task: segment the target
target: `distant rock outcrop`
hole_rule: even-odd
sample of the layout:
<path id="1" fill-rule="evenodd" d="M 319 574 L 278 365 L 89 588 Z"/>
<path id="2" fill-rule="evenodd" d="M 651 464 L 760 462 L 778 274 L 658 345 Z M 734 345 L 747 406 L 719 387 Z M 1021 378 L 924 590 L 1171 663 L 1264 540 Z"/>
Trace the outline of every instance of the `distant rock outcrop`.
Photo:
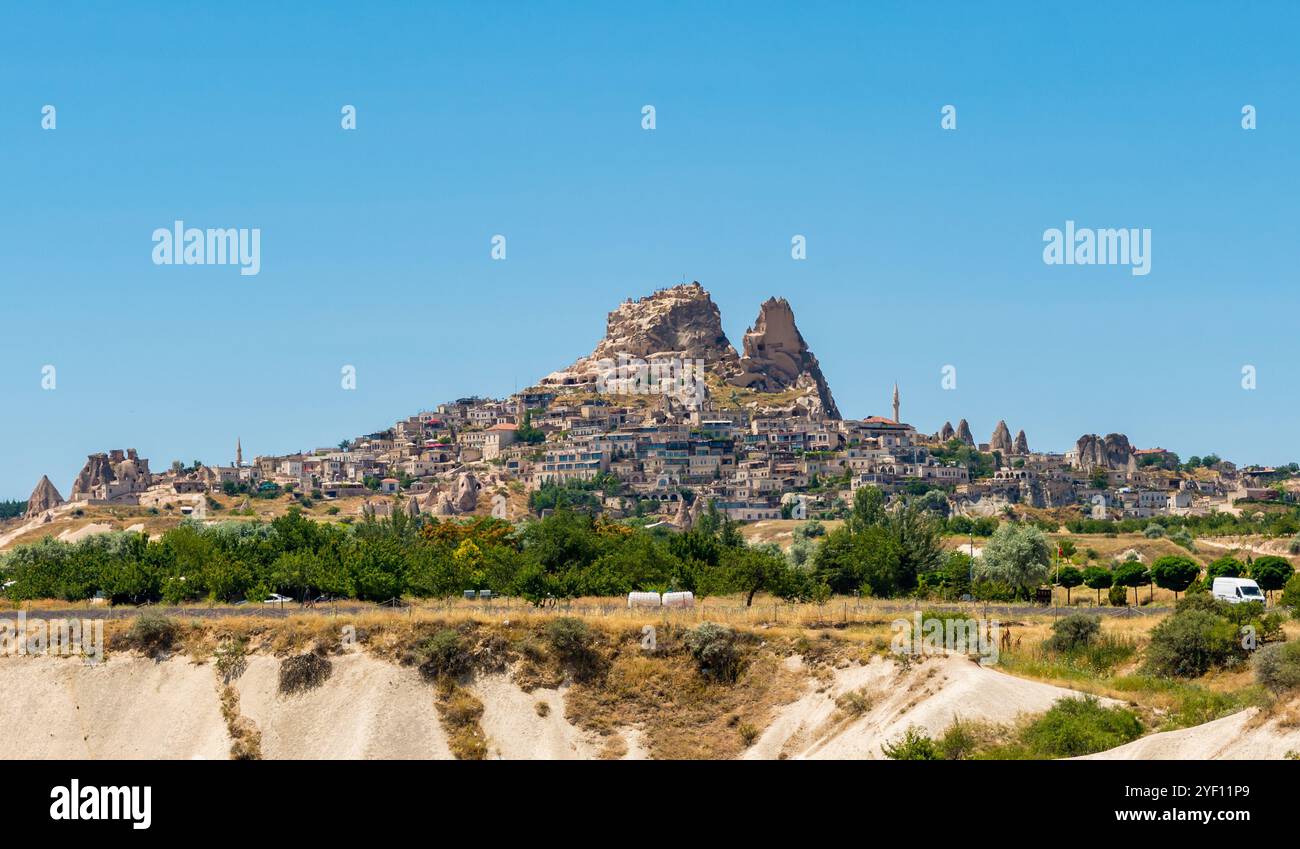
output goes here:
<path id="1" fill-rule="evenodd" d="M 684 498 L 679 500 L 676 514 L 673 520 L 673 524 L 679 529 L 683 531 L 690 531 L 692 524 L 689 508 Z"/>
<path id="2" fill-rule="evenodd" d="M 793 388 L 801 388 L 815 393 L 823 414 L 837 420 L 840 415 L 818 362 L 798 330 L 790 304 L 783 298 L 770 298 L 761 305 L 756 322 L 745 335 L 743 345 L 744 353 L 740 360 L 740 374 L 728 379 L 728 384 L 764 392 L 780 392 Z"/>
<path id="3" fill-rule="evenodd" d="M 473 512 L 477 505 L 479 486 L 477 478 L 471 473 L 466 472 L 459 475 L 457 479 L 452 503 L 456 513 L 468 513 Z"/>
<path id="4" fill-rule="evenodd" d="M 951 423 L 946 421 L 938 434 L 938 438 L 940 442 L 947 442 L 955 437 L 955 431 Z"/>
<path id="5" fill-rule="evenodd" d="M 114 482 L 116 478 L 106 453 L 96 453 L 88 456 L 88 460 L 74 482 L 72 490 L 72 500 L 82 500 L 91 498 L 95 488 Z"/>
<path id="6" fill-rule="evenodd" d="M 1075 467 L 1087 472 L 1099 466 L 1111 470 L 1124 470 L 1130 466 L 1133 455 L 1133 449 L 1126 435 L 1112 432 L 1104 437 L 1093 434 L 1087 434 L 1079 438 L 1076 444 L 1074 460 Z"/>
<path id="7" fill-rule="evenodd" d="M 972 446 L 976 445 L 967 420 L 963 418 L 959 422 L 956 433 L 956 437 L 966 444 Z"/>
<path id="8" fill-rule="evenodd" d="M 1012 453 L 1016 455 L 1026 455 L 1030 453 L 1025 432 L 1022 428 L 1016 435 L 1013 446 Z"/>
<path id="9" fill-rule="evenodd" d="M 1000 452 L 1004 454 L 1010 454 L 1012 450 L 1012 440 L 1009 429 L 1004 420 L 1000 420 L 997 425 L 990 439 L 989 447 L 990 451 Z"/>
<path id="10" fill-rule="evenodd" d="M 788 301 L 772 298 L 762 304 L 755 324 L 746 334 L 741 357 L 722 330 L 720 311 L 706 290 L 697 282 L 665 288 L 635 301 L 630 299 L 608 314 L 606 333 L 590 355 L 540 380 L 540 385 L 557 391 L 666 394 L 692 405 L 703 400 L 705 375 L 712 375 L 716 383 L 768 394 L 799 390 L 790 406 L 795 414 L 839 418 L 839 413 L 819 365 L 798 330 Z M 761 398 L 752 403 L 762 407 Z"/>
<path id="11" fill-rule="evenodd" d="M 590 355 L 580 359 L 568 368 L 551 374 L 541 380 L 542 386 L 595 390 L 606 372 L 620 363 L 620 359 L 637 358 L 648 362 L 675 359 L 686 361 L 702 360 L 707 364 L 734 364 L 738 357 L 722 328 L 719 310 L 708 293 L 697 281 L 660 290 L 637 300 L 627 299 L 608 315 L 605 335 Z"/>
<path id="12" fill-rule="evenodd" d="M 43 476 L 36 486 L 28 500 L 27 509 L 24 518 L 30 519 L 38 517 L 48 511 L 65 503 L 61 495 L 47 476 Z"/>
<path id="13" fill-rule="evenodd" d="M 116 449 L 110 452 L 92 454 L 75 481 L 72 489 L 71 500 L 108 500 L 141 492 L 148 488 L 152 482 L 148 459 L 139 458 L 135 449 Z"/>

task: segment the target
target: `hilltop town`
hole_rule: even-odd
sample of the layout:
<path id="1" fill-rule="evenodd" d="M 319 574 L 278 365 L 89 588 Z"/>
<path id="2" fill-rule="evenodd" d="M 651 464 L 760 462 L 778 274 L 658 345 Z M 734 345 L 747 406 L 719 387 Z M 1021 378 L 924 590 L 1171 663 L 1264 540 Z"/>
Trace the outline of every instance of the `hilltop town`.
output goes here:
<path id="1" fill-rule="evenodd" d="M 610 516 L 688 529 L 709 504 L 738 522 L 840 517 L 863 485 L 941 500 L 943 513 L 975 517 L 1044 513 L 1048 517 L 1129 518 L 1239 512 L 1238 504 L 1290 498 L 1286 485 L 1295 468 L 1239 468 L 1217 457 L 1181 459 L 1160 447 L 1135 448 L 1123 433 L 1085 434 L 1066 452 L 1034 450 L 1026 433 L 999 421 L 986 441 L 978 440 L 965 418 L 927 433 L 904 421 L 900 388 L 893 386 L 890 415 L 844 418 L 786 300 L 765 300 L 738 352 L 724 334 L 718 308 L 699 282 L 666 288 L 620 305 L 608 315 L 606 332 L 591 354 L 505 399 L 465 397 L 317 450 L 245 460 L 239 441 L 228 464 L 179 463 L 158 472 L 132 448 L 91 455 L 65 497 L 47 477 L 37 483 L 20 523 L 26 533 L 90 506 L 134 507 L 202 518 L 213 510 L 255 516 L 253 505 L 280 500 L 312 506 L 340 504 L 325 515 L 493 515 L 510 520 L 544 513 L 560 503 Z M 0 544 L 19 537 L 11 523 Z"/>

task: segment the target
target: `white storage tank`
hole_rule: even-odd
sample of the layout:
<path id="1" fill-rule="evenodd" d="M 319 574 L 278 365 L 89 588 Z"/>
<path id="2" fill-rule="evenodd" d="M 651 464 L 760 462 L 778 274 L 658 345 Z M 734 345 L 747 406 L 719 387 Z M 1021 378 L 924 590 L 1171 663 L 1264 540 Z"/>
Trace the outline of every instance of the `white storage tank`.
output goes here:
<path id="1" fill-rule="evenodd" d="M 694 597 L 692 592 L 688 591 L 682 591 L 680 592 L 670 592 L 663 595 L 662 603 L 664 607 L 679 608 L 692 608 L 694 605 Z"/>
<path id="2" fill-rule="evenodd" d="M 628 595 L 627 604 L 628 608 L 641 607 L 661 607 L 661 599 L 659 594 L 654 592 L 630 592 Z"/>

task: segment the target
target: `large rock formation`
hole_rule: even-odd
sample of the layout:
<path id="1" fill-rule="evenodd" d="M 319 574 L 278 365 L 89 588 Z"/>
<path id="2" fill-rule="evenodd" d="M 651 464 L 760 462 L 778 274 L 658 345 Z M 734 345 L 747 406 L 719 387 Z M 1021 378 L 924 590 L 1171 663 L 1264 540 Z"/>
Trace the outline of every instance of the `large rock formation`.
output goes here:
<path id="1" fill-rule="evenodd" d="M 1016 455 L 1026 455 L 1030 453 L 1025 432 L 1022 428 L 1017 434 L 1014 441 L 1012 453 Z"/>
<path id="2" fill-rule="evenodd" d="M 939 441 L 945 443 L 955 437 L 955 431 L 951 423 L 946 421 L 938 434 Z"/>
<path id="3" fill-rule="evenodd" d="M 956 437 L 966 444 L 972 446 L 975 444 L 972 432 L 967 421 L 963 418 L 959 422 L 956 433 Z"/>
<path id="4" fill-rule="evenodd" d="M 678 508 L 672 523 L 678 528 L 683 531 L 689 531 L 692 526 L 692 522 L 688 505 L 684 498 L 678 501 Z"/>
<path id="5" fill-rule="evenodd" d="M 110 500 L 143 492 L 152 484 L 152 478 L 148 460 L 139 458 L 135 449 L 115 449 L 110 452 L 89 455 L 88 460 L 74 483 L 71 500 Z"/>
<path id="6" fill-rule="evenodd" d="M 796 327 L 792 310 L 786 300 L 773 298 L 763 304 L 754 325 L 745 336 L 743 359 L 725 336 L 717 306 L 698 282 L 665 288 L 635 301 L 629 299 L 608 315 L 606 333 L 590 355 L 540 380 L 541 387 L 579 392 L 609 392 L 613 394 L 667 394 L 691 405 L 703 400 L 705 375 L 711 375 L 715 383 L 771 394 L 797 390 L 792 406 L 800 407 L 804 414 L 840 417 L 820 366 Z"/>
<path id="7" fill-rule="evenodd" d="M 47 476 L 43 476 L 36 486 L 28 500 L 27 509 L 24 518 L 30 519 L 38 517 L 50 510 L 64 503 L 64 499 Z"/>
<path id="8" fill-rule="evenodd" d="M 456 481 L 452 503 L 456 513 L 468 513 L 473 512 L 477 505 L 479 486 L 477 478 L 471 473 L 466 472 L 459 475 Z"/>
<path id="9" fill-rule="evenodd" d="M 990 451 L 1002 452 L 1004 454 L 1010 454 L 1012 450 L 1012 441 L 1010 433 L 1005 421 L 1000 419 L 990 439 L 989 447 Z"/>
<path id="10" fill-rule="evenodd" d="M 1094 468 L 1100 466 L 1110 470 L 1123 470 L 1129 468 L 1133 455 L 1133 450 L 1125 434 L 1112 433 L 1102 437 L 1092 433 L 1080 437 L 1076 444 L 1074 462 L 1076 468 L 1089 472 Z"/>
<path id="11" fill-rule="evenodd" d="M 628 299 L 607 315 L 607 331 L 590 356 L 582 358 L 567 369 L 555 372 L 542 379 L 543 386 L 594 390 L 603 377 L 620 363 L 620 359 L 636 358 L 647 362 L 675 360 L 688 361 L 703 360 L 708 366 L 717 363 L 734 364 L 738 356 L 722 329 L 719 310 L 698 281 L 661 290 L 637 300 Z"/>
<path id="12" fill-rule="evenodd" d="M 793 310 L 784 298 L 770 298 L 761 305 L 756 322 L 745 335 L 739 373 L 727 380 L 730 385 L 773 393 L 795 388 L 804 389 L 810 397 L 814 392 L 820 412 L 831 418 L 839 419 L 840 415 L 817 360 L 810 350 L 795 324 Z"/>
<path id="13" fill-rule="evenodd" d="M 72 500 L 85 500 L 91 498 L 97 487 L 102 487 L 115 481 L 116 477 L 106 453 L 96 453 L 88 456 L 88 460 L 74 482 L 72 493 Z"/>

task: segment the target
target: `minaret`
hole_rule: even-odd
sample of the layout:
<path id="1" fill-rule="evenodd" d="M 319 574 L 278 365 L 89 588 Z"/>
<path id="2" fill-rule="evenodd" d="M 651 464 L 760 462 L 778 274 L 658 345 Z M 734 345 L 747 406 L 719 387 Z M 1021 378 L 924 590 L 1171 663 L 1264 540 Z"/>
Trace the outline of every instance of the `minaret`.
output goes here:
<path id="1" fill-rule="evenodd" d="M 243 464 L 242 461 L 242 446 L 240 441 L 237 436 L 236 464 L 236 468 L 241 468 Z"/>
<path id="2" fill-rule="evenodd" d="M 900 397 L 897 383 L 895 383 L 893 393 L 893 418 L 896 423 L 900 422 Z"/>

